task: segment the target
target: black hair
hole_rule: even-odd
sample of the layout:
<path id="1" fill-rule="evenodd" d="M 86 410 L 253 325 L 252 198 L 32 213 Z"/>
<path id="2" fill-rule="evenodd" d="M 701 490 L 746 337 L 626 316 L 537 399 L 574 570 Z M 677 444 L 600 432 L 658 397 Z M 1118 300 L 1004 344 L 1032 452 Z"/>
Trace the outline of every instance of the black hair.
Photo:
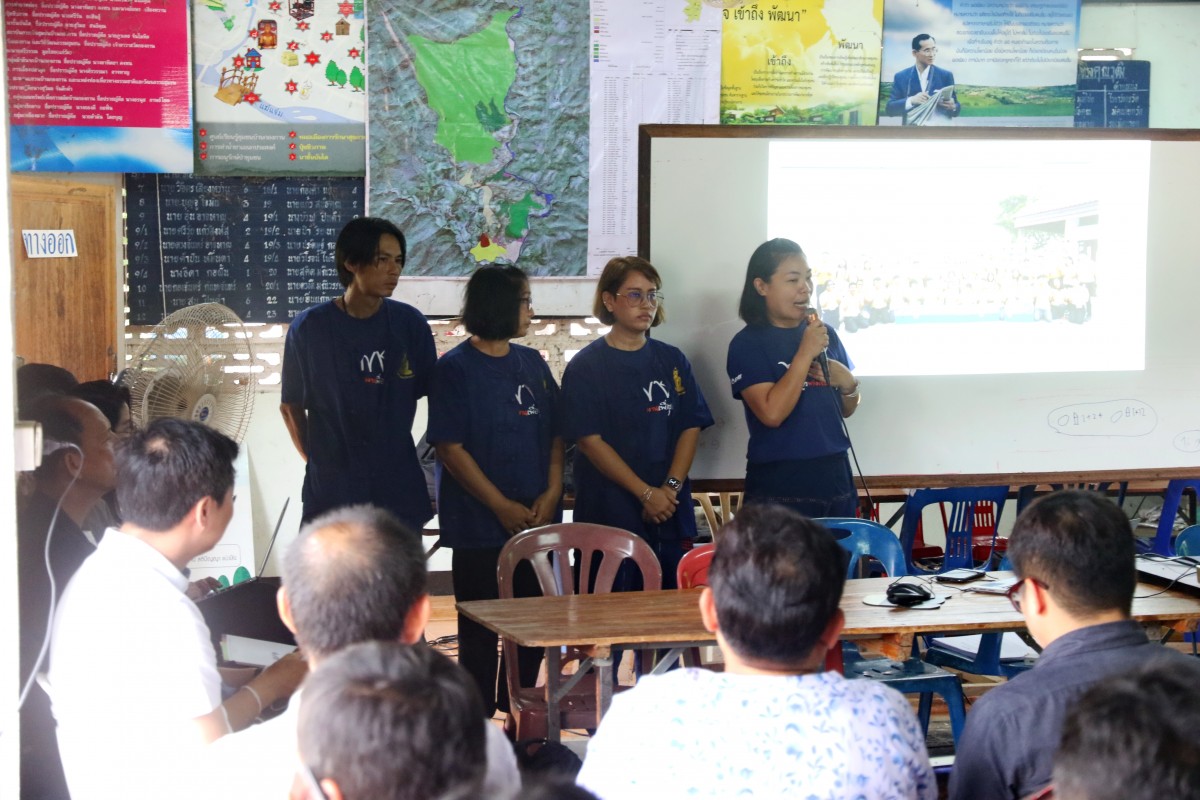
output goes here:
<path id="1" fill-rule="evenodd" d="M 928 39 L 934 41 L 936 44 L 936 40 L 932 35 L 925 33 L 920 33 L 912 39 L 912 50 L 915 52 L 921 50 L 921 42 Z"/>
<path id="2" fill-rule="evenodd" d="M 41 394 L 28 401 L 22 411 L 21 420 L 39 423 L 42 427 L 43 440 L 48 446 L 52 442 L 73 444 L 82 449 L 84 428 L 76 413 L 80 399 L 60 394 Z M 60 460 L 64 450 L 50 450 L 49 455 L 45 456 L 34 474 L 40 478 L 52 474 Z"/>
<path id="3" fill-rule="evenodd" d="M 1200 696 L 1195 690 L 1200 672 L 1187 658 L 1160 659 L 1135 671 L 1103 680 L 1081 695 L 1066 715 L 1054 768 L 1055 797 L 1065 800 L 1158 800 L 1162 798 L 1200 797 Z"/>
<path id="4" fill-rule="evenodd" d="M 462 311 L 462 322 L 468 332 L 485 340 L 497 341 L 510 339 L 518 333 L 523 291 L 529 286 L 527 274 L 516 266 L 486 266 L 477 270 L 468 281 L 464 294 L 464 303 Z"/>
<path id="5" fill-rule="evenodd" d="M 1097 493 L 1079 490 L 1064 490 L 1039 498 L 1016 519 L 1006 552 L 1018 577 L 1038 579 L 1068 613 L 1080 617 L 1113 610 L 1129 615 L 1136 584 L 1135 547 L 1129 521 L 1117 505 Z"/>
<path id="6" fill-rule="evenodd" d="M 98 408 L 109 421 L 111 430 L 116 432 L 120 423 L 121 407 L 130 408 L 131 404 L 131 394 L 128 387 L 105 380 L 98 380 L 78 384 L 70 393 L 73 396 L 85 400 Z"/>
<path id="7" fill-rule="evenodd" d="M 783 238 L 774 238 L 757 247 L 749 260 L 738 311 L 739 317 L 749 325 L 769 325 L 765 298 L 759 294 L 754 282 L 757 278 L 769 283 L 781 263 L 786 259 L 797 256 L 806 260 L 804 252 L 796 242 Z"/>
<path id="8" fill-rule="evenodd" d="M 838 610 L 845 581 L 845 554 L 825 527 L 785 507 L 768 504 L 746 505 L 723 529 L 708 573 L 720 628 L 725 641 L 743 658 L 788 667 L 801 664 L 809 655 Z"/>
<path id="9" fill-rule="evenodd" d="M 308 522 L 283 557 L 282 573 L 301 649 L 320 659 L 355 643 L 373 640 L 395 641 L 400 635 L 410 608 L 426 593 L 427 573 L 424 553 L 417 535 L 406 528 L 388 510 L 362 505 L 340 508 Z"/>
<path id="10" fill-rule="evenodd" d="M 407 257 L 406 240 L 400 229 L 391 221 L 375 217 L 360 217 L 352 220 L 344 226 L 338 236 L 335 246 L 335 261 L 339 280 L 344 287 L 348 288 L 353 281 L 354 273 L 347 269 L 347 265 L 361 267 L 373 265 L 377 256 L 380 238 L 385 235 L 392 235 L 398 240 L 401 252 L 401 265 L 402 269 Z"/>
<path id="11" fill-rule="evenodd" d="M 569 776 L 564 776 L 551 774 L 543 775 L 522 773 L 520 792 L 512 800 L 597 800 L 596 795 L 585 788 L 576 784 Z"/>
<path id="12" fill-rule="evenodd" d="M 348 800 L 431 800 L 468 786 L 481 784 L 486 770 L 485 717 L 477 688 L 463 668 L 424 644 L 404 645 L 393 642 L 365 642 L 347 648 L 322 662 L 306 681 L 299 715 L 298 738 L 300 758 L 318 780 L 333 779 Z"/>
<path id="13" fill-rule="evenodd" d="M 60 366 L 43 363 L 25 363 L 16 370 L 16 389 L 18 412 L 24 419 L 25 407 L 39 396 L 51 394 L 67 394 L 78 385 L 78 380 L 71 372 Z"/>
<path id="14" fill-rule="evenodd" d="M 593 315 L 605 325 L 613 325 L 616 317 L 604 306 L 603 297 L 604 293 L 617 294 L 630 272 L 638 272 L 654 284 L 657 290 L 662 289 L 662 279 L 655 267 L 647 260 L 637 256 L 613 257 L 608 261 L 598 280 L 593 301 Z M 665 306 L 661 302 L 657 305 L 651 328 L 661 324 L 666 320 Z"/>
<path id="15" fill-rule="evenodd" d="M 117 443 L 117 498 L 124 520 L 146 530 L 163 532 L 175 527 L 202 498 L 210 497 L 220 506 L 235 482 L 233 463 L 239 451 L 237 443 L 220 432 L 201 423 L 170 418 L 154 420 L 145 430 L 136 433 Z"/>

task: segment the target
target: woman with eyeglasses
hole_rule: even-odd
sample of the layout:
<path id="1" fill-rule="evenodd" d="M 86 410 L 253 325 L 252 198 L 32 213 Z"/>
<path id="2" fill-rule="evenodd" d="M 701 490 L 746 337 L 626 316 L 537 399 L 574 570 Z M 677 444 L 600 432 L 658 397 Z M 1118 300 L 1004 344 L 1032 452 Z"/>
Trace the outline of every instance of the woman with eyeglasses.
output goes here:
<path id="1" fill-rule="evenodd" d="M 518 267 L 487 266 L 476 271 L 466 286 L 462 322 L 471 337 L 441 357 L 435 365 L 429 404 L 428 440 L 437 448 L 437 506 L 441 544 L 452 549 L 452 580 L 456 598 L 461 601 L 498 598 L 497 569 L 500 550 L 512 535 L 526 529 L 561 520 L 563 446 L 560 431 L 559 388 L 539 351 L 511 342 L 526 335 L 533 316 L 529 281 Z M 496 708 L 508 711 L 507 683 L 502 677 L 497 691 L 497 635 L 459 613 L 459 661 L 477 681 L 490 717 Z M 520 648 L 521 685 L 535 685 L 542 650 Z M 525 563 L 514 575 L 516 597 L 542 594 L 532 569 Z"/>
<path id="2" fill-rule="evenodd" d="M 564 436 L 578 444 L 573 468 L 576 496 L 573 520 L 609 525 L 637 533 L 654 549 L 662 566 L 664 588 L 674 588 L 676 565 L 697 534 L 688 477 L 701 430 L 713 424 L 713 418 L 694 378 L 689 362 L 680 349 L 648 337 L 650 329 L 664 321 L 662 282 L 657 270 L 645 259 L 631 256 L 610 259 L 598 281 L 593 306 L 594 316 L 611 327 L 606 335 L 588 345 L 570 361 L 563 376 Z M 641 588 L 633 570 L 622 569 L 615 590 L 635 590 Z"/>
<path id="3" fill-rule="evenodd" d="M 822 323 L 812 310 L 813 277 L 802 249 L 792 240 L 777 238 L 758 246 L 749 261 L 738 312 L 747 326 L 733 337 L 728 350 L 727 371 L 735 398 L 742 400 L 750 432 L 744 502 L 779 502 L 809 517 L 854 516 L 858 499 L 847 453 L 850 444 L 842 419 L 854 413 L 860 401 L 859 383 L 851 373 L 852 363 L 836 332 Z"/>

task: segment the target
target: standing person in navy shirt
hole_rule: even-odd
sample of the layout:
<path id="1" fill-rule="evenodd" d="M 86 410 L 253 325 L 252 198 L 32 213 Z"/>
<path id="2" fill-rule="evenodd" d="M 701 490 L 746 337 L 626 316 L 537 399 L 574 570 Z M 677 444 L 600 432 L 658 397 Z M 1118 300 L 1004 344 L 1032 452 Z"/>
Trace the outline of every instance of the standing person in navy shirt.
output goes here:
<path id="1" fill-rule="evenodd" d="M 813 286 L 811 270 L 798 243 L 778 237 L 759 246 L 750 258 L 738 313 L 747 324 L 730 342 L 726 366 L 735 398 L 742 400 L 750 434 L 744 502 L 772 502 L 786 505 L 809 517 L 854 516 L 858 499 L 847 453 L 850 444 L 841 420 L 852 415 L 860 403 L 859 384 L 851 373 L 852 363 L 835 331 L 809 315 Z M 827 350 L 829 375 L 825 375 L 819 356 Z"/>
<path id="2" fill-rule="evenodd" d="M 339 506 L 368 503 L 390 510 L 408 527 L 418 532 L 433 515 L 425 479 L 417 458 L 411 430 L 418 399 L 427 394 L 436 355 L 431 329 L 422 314 L 411 306 L 390 299 L 405 263 L 406 245 L 402 232 L 391 222 L 377 218 L 357 218 L 346 225 L 337 238 L 335 256 L 338 277 L 345 289 L 343 296 L 305 310 L 294 319 L 288 330 L 283 363 L 281 412 L 295 446 L 307 463 L 302 497 L 305 522 Z"/>
<path id="3" fill-rule="evenodd" d="M 560 431 L 558 387 L 545 361 L 537 350 L 509 342 L 527 335 L 533 308 L 528 280 L 520 268 L 495 266 L 478 269 L 466 286 L 462 321 L 471 337 L 446 354 L 435 364 L 427 439 L 436 446 L 440 543 L 453 549 L 452 574 L 455 598 L 460 601 L 498 598 L 497 567 L 501 549 L 512 534 L 561 519 L 563 447 Z M 508 712 L 508 691 L 502 670 L 497 689 L 497 635 L 459 613 L 459 661 L 478 684 L 490 717 L 496 708 Z M 535 685 L 542 652 L 535 648 L 520 648 L 521 685 Z M 526 562 L 514 574 L 516 596 L 539 596 L 541 592 L 534 572 Z"/>
<path id="4" fill-rule="evenodd" d="M 573 520 L 604 524 L 632 531 L 646 540 L 658 556 L 663 571 L 663 588 L 674 588 L 677 562 L 697 535 L 688 475 L 702 429 L 714 424 L 712 416 L 695 380 L 688 360 L 679 349 L 648 337 L 649 330 L 664 320 L 660 275 L 648 261 L 634 256 L 610 259 L 598 281 L 592 313 L 602 322 L 612 326 L 609 332 L 580 351 L 567 366 L 562 380 L 566 439 L 578 442 L 574 471 L 576 494 Z M 622 569 L 615 590 L 639 588 L 630 571 Z"/>

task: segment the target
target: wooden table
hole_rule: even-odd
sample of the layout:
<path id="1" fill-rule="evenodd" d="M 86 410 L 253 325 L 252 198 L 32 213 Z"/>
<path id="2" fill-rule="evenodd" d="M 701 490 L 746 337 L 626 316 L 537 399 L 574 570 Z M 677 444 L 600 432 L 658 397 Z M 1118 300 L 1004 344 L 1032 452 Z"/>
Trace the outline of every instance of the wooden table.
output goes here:
<path id="1" fill-rule="evenodd" d="M 522 646 L 546 648 L 549 738 L 559 740 L 559 701 L 591 667 L 596 670 L 597 712 L 602 716 L 611 701 L 613 647 L 675 649 L 715 643 L 712 635 L 702 627 L 698 606 L 699 589 L 608 594 L 556 596 L 464 602 L 456 605 L 460 613 Z M 841 604 L 846 620 L 842 638 L 877 641 L 870 649 L 894 658 L 905 658 L 916 635 L 923 632 L 975 632 L 1022 630 L 1025 622 L 1004 596 L 962 592 L 939 584 L 934 591 L 952 596 L 937 610 L 918 610 L 867 606 L 862 598 L 884 593 L 890 578 L 848 581 Z M 1133 601 L 1133 617 L 1158 632 L 1165 628 L 1179 628 L 1200 619 L 1200 600 L 1172 591 Z M 561 647 L 568 645 L 579 647 L 591 654 L 577 673 L 559 685 Z M 1149 595 L 1160 588 L 1140 583 L 1136 595 Z M 997 578 L 1011 577 L 1011 573 L 990 573 Z"/>

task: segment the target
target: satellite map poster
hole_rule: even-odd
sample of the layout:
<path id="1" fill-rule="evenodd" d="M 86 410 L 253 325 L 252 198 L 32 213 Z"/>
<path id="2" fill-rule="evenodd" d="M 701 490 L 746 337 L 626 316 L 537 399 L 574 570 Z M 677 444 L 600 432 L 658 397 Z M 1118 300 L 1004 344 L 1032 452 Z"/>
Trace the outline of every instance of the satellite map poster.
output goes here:
<path id="1" fill-rule="evenodd" d="M 3 3 L 10 121 L 10 158 L 13 171 L 110 172 L 191 172 L 191 100 L 188 79 L 188 0 L 148 0 L 136 4 L 107 1 L 50 4 L 41 0 L 7 0 Z"/>
<path id="2" fill-rule="evenodd" d="M 1080 0 L 1046 0 L 1035 4 L 1002 0 L 887 0 L 884 13 L 883 62 L 879 95 L 879 124 L 1063 127 L 1073 126 Z"/>
<path id="3" fill-rule="evenodd" d="M 584 276 L 587 262 L 589 102 L 588 0 L 523 3 L 473 0 L 372 0 L 369 18 L 371 108 L 368 212 L 393 220 L 409 238 L 406 276 L 468 276 L 482 263 L 513 263 L 532 276 Z"/>
<path id="4" fill-rule="evenodd" d="M 193 0 L 195 123 L 194 155 L 197 174 L 281 176 L 294 175 L 360 176 L 365 173 L 366 93 L 367 48 L 363 0 Z"/>

